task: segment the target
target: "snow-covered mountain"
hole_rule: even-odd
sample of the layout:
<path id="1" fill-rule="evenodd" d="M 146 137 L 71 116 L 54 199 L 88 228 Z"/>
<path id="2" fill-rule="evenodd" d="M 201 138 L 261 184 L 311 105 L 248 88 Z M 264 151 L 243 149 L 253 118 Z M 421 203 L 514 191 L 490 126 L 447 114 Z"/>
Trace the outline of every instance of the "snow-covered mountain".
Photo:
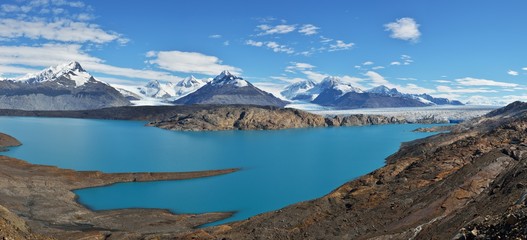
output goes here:
<path id="1" fill-rule="evenodd" d="M 354 87 L 350 84 L 344 82 L 336 77 L 327 77 L 319 83 L 307 80 L 291 84 L 284 89 L 281 94 L 288 99 L 292 100 L 309 102 L 325 106 L 344 108 L 387 107 L 412 107 L 436 105 L 462 105 L 461 102 L 444 98 L 435 98 L 427 94 L 408 94 L 399 92 L 396 88 L 389 88 L 383 85 L 379 86 L 363 91 L 362 89 Z"/>
<path id="2" fill-rule="evenodd" d="M 90 74 L 84 70 L 78 62 L 73 61 L 61 65 L 50 67 L 37 73 L 29 74 L 17 79 L 6 79 L 0 82 L 0 108 L 7 109 L 40 110 L 73 110 L 96 109 L 100 108 L 131 105 L 130 103 L 119 91 L 107 84 L 97 80 Z"/>
<path id="3" fill-rule="evenodd" d="M 82 86 L 88 82 L 95 82 L 96 80 L 89 73 L 85 71 L 79 63 L 75 61 L 73 61 L 66 63 L 48 68 L 36 73 L 30 73 L 20 78 L 14 80 L 16 81 L 23 82 L 30 84 L 37 84 L 45 82 L 53 82 L 51 81 L 59 82 L 62 80 L 70 81 L 68 85 L 72 85 L 76 87 Z"/>
<path id="4" fill-rule="evenodd" d="M 304 80 L 306 81 L 302 81 L 294 83 L 290 85 L 286 86 L 286 88 L 279 93 L 284 97 L 288 99 L 293 100 L 311 101 L 315 98 L 313 98 L 314 94 L 312 93 L 312 89 L 316 87 L 316 83 L 310 80 Z"/>
<path id="5" fill-rule="evenodd" d="M 157 80 L 152 80 L 141 86 L 136 86 L 113 84 L 113 86 L 134 103 L 138 105 L 166 105 L 173 101 L 185 96 L 197 90 L 207 84 L 211 80 L 205 79 L 198 79 L 193 76 L 190 76 L 177 82 L 165 82 L 163 83 Z"/>
<path id="6" fill-rule="evenodd" d="M 404 95 L 395 88 L 391 88 L 391 89 L 383 85 L 381 85 L 370 89 L 365 91 L 365 92 L 379 94 L 393 96 L 401 96 Z"/>
<path id="7" fill-rule="evenodd" d="M 318 97 L 321 93 L 330 94 L 334 96 L 330 98 L 334 98 L 340 96 L 348 92 L 354 91 L 359 92 L 363 91 L 351 85 L 340 80 L 339 78 L 330 76 L 325 78 L 319 83 L 309 80 L 300 81 L 287 86 L 281 93 L 284 97 L 291 100 L 308 101 L 312 101 Z"/>
<path id="8" fill-rule="evenodd" d="M 205 80 L 198 79 L 191 75 L 183 80 L 178 82 L 173 86 L 175 97 L 180 98 L 185 96 L 193 92 L 194 92 L 208 83 L 209 81 L 205 79 Z"/>
<path id="9" fill-rule="evenodd" d="M 176 104 L 238 104 L 255 105 L 278 106 L 283 106 L 287 103 L 270 94 L 264 91 L 254 86 L 254 85 L 240 77 L 234 75 L 227 71 L 223 71 L 222 73 L 213 79 L 213 80 L 197 90 L 175 101 Z"/>

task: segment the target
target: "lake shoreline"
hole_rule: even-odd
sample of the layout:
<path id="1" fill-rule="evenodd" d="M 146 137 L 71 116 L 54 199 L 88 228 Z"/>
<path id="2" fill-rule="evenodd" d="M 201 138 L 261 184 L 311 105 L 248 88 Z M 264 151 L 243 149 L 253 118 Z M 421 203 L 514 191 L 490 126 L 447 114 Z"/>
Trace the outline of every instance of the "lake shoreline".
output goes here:
<path id="1" fill-rule="evenodd" d="M 164 209 L 122 209 L 106 211 L 95 211 L 79 203 L 77 195 L 72 192 L 77 189 L 103 186 L 125 182 L 137 182 L 181 180 L 217 176 L 234 172 L 240 169 L 229 169 L 191 172 L 139 173 L 104 173 L 97 171 L 77 171 L 50 166 L 33 164 L 25 161 L 5 156 L 0 156 L 0 184 L 2 191 L 0 195 L 0 206 L 6 210 L 0 212 L 0 229 L 10 229 L 9 236 L 18 239 L 46 239 L 50 237 L 60 239 L 97 238 L 111 236 L 130 237 L 134 238 L 149 233 L 158 233 L 178 231 L 188 231 L 205 224 L 229 217 L 235 213 L 176 214 Z M 5 148 L 19 146 L 15 138 L 3 134 L 0 138 L 0 145 Z"/>
<path id="2" fill-rule="evenodd" d="M 269 106 L 239 105 L 195 105 L 185 106 L 135 106 L 119 107 L 91 110 L 69 111 L 31 111 L 0 109 L 0 116 L 42 117 L 63 118 L 97 119 L 114 120 L 128 120 L 147 121 L 147 125 L 169 130 L 184 131 L 211 131 L 234 130 L 273 130 L 297 128 L 330 127 L 358 126 L 388 124 L 418 123 L 423 124 L 450 123 L 449 119 L 428 114 L 423 115 L 418 118 L 379 113 L 371 114 L 329 115 L 320 115 L 300 110 L 289 108 L 281 108 Z"/>

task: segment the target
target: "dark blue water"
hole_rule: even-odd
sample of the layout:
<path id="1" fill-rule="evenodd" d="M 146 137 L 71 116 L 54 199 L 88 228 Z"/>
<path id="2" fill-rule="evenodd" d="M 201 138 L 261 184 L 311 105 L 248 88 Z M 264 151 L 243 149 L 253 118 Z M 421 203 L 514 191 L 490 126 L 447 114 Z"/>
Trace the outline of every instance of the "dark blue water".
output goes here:
<path id="1" fill-rule="evenodd" d="M 7 155 L 39 164 L 44 164 L 79 170 L 100 170 L 105 172 L 184 171 L 207 170 L 240 167 L 241 171 L 226 175 L 192 180 L 116 184 L 111 186 L 77 190 L 80 202 L 96 210 L 127 208 L 166 208 L 176 213 L 237 212 L 234 216 L 221 222 L 244 219 L 259 213 L 275 210 L 290 204 L 323 196 L 348 181 L 382 166 L 386 157 L 396 151 L 402 142 L 431 135 L 428 133 L 415 133 L 410 130 L 430 125 L 390 125 L 361 127 L 298 129 L 274 131 L 177 132 L 142 126 L 145 122 L 44 118 L 24 118 L 0 117 L 0 131 L 18 138 L 24 145 L 10 150 Z"/>

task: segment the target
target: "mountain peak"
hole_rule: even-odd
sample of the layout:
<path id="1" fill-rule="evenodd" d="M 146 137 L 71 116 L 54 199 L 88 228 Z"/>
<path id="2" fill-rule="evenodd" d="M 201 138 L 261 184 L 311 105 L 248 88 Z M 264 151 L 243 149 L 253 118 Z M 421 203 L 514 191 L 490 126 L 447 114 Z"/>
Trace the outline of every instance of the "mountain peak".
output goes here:
<path id="1" fill-rule="evenodd" d="M 158 80 L 152 80 L 148 82 L 145 86 L 145 87 L 150 88 L 155 88 L 159 89 L 160 88 L 160 84 Z"/>
<path id="2" fill-rule="evenodd" d="M 237 87 L 245 87 L 249 85 L 249 83 L 242 78 L 234 75 L 229 72 L 228 70 L 224 70 L 222 73 L 214 78 L 211 84 L 216 86 L 229 85 L 233 85 Z"/>
<path id="3" fill-rule="evenodd" d="M 75 70 L 84 71 L 84 69 L 82 67 L 79 62 L 75 61 L 70 61 L 70 62 L 57 66 L 57 68 L 62 67 L 62 69 Z"/>
<path id="4" fill-rule="evenodd" d="M 375 87 L 368 90 L 367 92 L 372 93 L 380 94 L 395 95 L 401 95 L 401 93 L 395 88 L 390 88 L 384 85 L 380 85 L 380 86 Z"/>
<path id="5" fill-rule="evenodd" d="M 17 79 L 19 81 L 26 82 L 30 84 L 39 83 L 49 81 L 55 81 L 63 77 L 70 80 L 75 82 L 75 86 L 79 86 L 83 85 L 89 81 L 93 78 L 89 73 L 85 71 L 79 63 L 75 61 L 71 61 L 69 62 L 47 68 L 37 73 L 29 74 Z"/>
<path id="6" fill-rule="evenodd" d="M 241 78 L 234 75 L 227 70 L 223 70 L 225 71 L 222 71 L 219 75 L 214 78 L 215 81 L 220 80 L 227 78 L 234 79 L 238 78 L 241 79 Z"/>

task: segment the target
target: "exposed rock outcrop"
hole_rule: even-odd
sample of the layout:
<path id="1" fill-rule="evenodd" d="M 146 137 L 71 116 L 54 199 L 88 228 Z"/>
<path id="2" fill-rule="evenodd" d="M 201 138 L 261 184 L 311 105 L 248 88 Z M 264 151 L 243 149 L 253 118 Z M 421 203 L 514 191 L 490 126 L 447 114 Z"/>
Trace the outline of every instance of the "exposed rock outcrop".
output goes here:
<path id="1" fill-rule="evenodd" d="M 178 114 L 163 120 L 150 123 L 149 125 L 171 130 L 189 130 L 193 131 L 214 130 L 231 130 L 238 129 L 242 130 L 253 129 L 258 129 L 267 130 L 274 129 L 297 128 L 316 127 L 325 126 L 325 119 L 321 116 L 294 109 L 267 108 L 255 107 L 239 107 L 227 106 L 210 109 L 202 110 L 190 113 Z"/>

